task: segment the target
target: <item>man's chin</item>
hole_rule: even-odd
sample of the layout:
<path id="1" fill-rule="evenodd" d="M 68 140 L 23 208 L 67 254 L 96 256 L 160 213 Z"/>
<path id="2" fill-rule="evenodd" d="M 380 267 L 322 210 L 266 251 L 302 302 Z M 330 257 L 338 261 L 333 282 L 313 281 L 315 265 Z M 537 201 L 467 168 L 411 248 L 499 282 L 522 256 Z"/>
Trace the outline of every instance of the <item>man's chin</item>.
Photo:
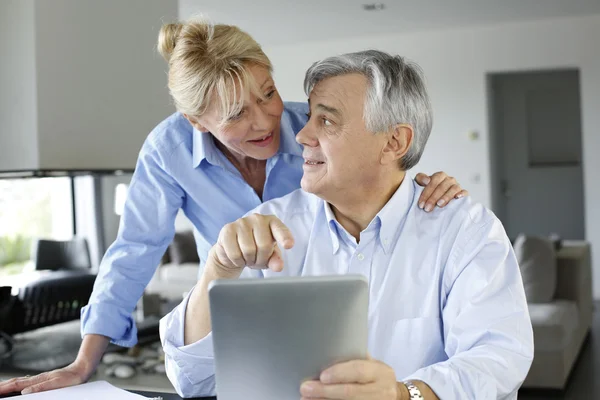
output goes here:
<path id="1" fill-rule="evenodd" d="M 309 190 L 311 189 L 310 184 L 306 182 L 305 178 L 303 177 L 301 180 L 300 185 L 302 189 L 303 190 L 309 193 L 313 193 Z"/>
<path id="2" fill-rule="evenodd" d="M 307 180 L 304 177 L 301 181 L 301 187 L 305 192 L 313 194 L 326 201 L 327 201 L 326 191 L 322 184 L 317 183 Z"/>
<path id="3" fill-rule="evenodd" d="M 301 188 L 306 192 L 314 194 L 318 194 L 316 190 L 317 189 L 313 182 L 312 182 L 304 177 L 303 177 L 301 181 Z"/>

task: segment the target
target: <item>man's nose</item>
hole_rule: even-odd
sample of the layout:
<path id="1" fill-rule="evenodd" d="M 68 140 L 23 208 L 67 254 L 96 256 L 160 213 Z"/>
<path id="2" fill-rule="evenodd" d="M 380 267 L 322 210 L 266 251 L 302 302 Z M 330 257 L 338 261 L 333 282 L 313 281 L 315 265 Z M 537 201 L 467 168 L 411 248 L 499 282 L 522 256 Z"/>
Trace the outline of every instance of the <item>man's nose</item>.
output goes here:
<path id="1" fill-rule="evenodd" d="M 307 123 L 300 131 L 296 136 L 296 141 L 302 145 L 310 147 L 314 147 L 318 146 L 318 141 L 312 129 L 309 125 L 310 122 Z"/>

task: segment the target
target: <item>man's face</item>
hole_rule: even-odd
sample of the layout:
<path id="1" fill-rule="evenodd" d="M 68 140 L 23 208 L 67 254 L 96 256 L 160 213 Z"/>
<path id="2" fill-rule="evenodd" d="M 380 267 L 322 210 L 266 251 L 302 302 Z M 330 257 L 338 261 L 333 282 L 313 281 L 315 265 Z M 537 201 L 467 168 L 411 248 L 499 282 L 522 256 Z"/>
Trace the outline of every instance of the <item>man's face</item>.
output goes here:
<path id="1" fill-rule="evenodd" d="M 308 123 L 297 135 L 297 141 L 304 145 L 304 174 L 300 185 L 306 191 L 315 194 L 332 204 L 360 194 L 376 185 L 382 171 L 381 154 L 388 140 L 386 134 L 374 134 L 366 129 L 363 113 L 368 84 L 366 77 L 359 74 L 348 74 L 323 80 L 314 87 L 309 97 L 310 115 Z"/>

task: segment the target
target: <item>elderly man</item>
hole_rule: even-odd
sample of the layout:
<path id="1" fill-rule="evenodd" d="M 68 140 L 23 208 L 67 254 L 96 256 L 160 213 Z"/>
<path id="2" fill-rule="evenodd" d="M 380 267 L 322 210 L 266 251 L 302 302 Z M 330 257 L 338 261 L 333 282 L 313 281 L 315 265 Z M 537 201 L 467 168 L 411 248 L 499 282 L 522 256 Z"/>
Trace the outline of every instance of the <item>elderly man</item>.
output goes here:
<path id="1" fill-rule="evenodd" d="M 405 173 L 419 161 L 430 133 L 432 122 L 430 102 L 417 66 L 377 50 L 331 57 L 313 65 L 306 74 L 305 87 L 310 103 L 309 122 L 296 138 L 303 145 L 305 162 L 302 189 L 259 206 L 254 213 L 224 227 L 211 253 L 200 281 L 183 303 L 162 321 L 161 330 L 169 377 L 180 393 L 189 397 L 214 393 L 214 371 L 207 289 L 213 279 L 235 279 L 241 276 L 295 276 L 356 273 L 366 275 L 370 284 L 369 343 L 370 359 L 340 363 L 323 372 L 319 380 L 302 384 L 299 395 L 304 399 L 370 399 L 377 400 L 418 399 L 515 399 L 533 359 L 532 330 L 518 266 L 510 243 L 500 222 L 490 211 L 466 198 L 429 214 L 420 212 L 417 200 L 421 189 Z"/>

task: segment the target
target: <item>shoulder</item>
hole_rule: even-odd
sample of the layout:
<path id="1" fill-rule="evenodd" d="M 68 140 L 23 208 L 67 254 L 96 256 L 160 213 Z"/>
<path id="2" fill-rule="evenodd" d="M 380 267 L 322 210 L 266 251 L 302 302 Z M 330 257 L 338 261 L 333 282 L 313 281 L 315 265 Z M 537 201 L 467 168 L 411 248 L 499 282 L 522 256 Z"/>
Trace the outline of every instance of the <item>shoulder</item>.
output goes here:
<path id="1" fill-rule="evenodd" d="M 284 102 L 284 110 L 288 112 L 289 113 L 297 115 L 298 114 L 302 115 L 305 119 L 309 110 L 308 103 L 304 102 Z"/>
<path id="2" fill-rule="evenodd" d="M 416 230 L 421 237 L 430 237 L 436 242 L 446 266 L 444 270 L 448 272 L 446 286 L 450 287 L 452 282 L 458 277 L 461 271 L 477 257 L 487 260 L 482 265 L 482 273 L 487 274 L 491 270 L 503 264 L 498 260 L 504 260 L 512 250 L 512 246 L 501 222 L 493 212 L 480 203 L 475 201 L 470 196 L 450 202 L 445 208 L 437 208 L 428 214 L 414 205 L 416 209 L 414 213 L 417 217 Z M 422 188 L 415 190 L 415 203 L 419 196 Z"/>
<path id="3" fill-rule="evenodd" d="M 284 102 L 284 112 L 282 116 L 282 122 L 286 122 L 290 124 L 295 134 L 297 134 L 306 124 L 308 119 L 307 114 L 309 112 L 309 108 L 307 103 L 299 102 Z"/>
<path id="4" fill-rule="evenodd" d="M 163 158 L 170 157 L 176 149 L 183 149 L 191 153 L 193 140 L 193 128 L 187 119 L 181 113 L 176 112 L 157 125 L 151 132 L 146 139 L 142 148 L 142 154 L 147 153 L 153 153 Z"/>
<path id="5" fill-rule="evenodd" d="M 479 233 L 494 226 L 501 225 L 500 221 L 493 212 L 480 203 L 476 201 L 469 196 L 464 198 L 452 200 L 446 207 L 442 208 L 436 207 L 432 212 L 428 213 L 418 208 L 417 200 L 424 188 L 413 181 L 415 191 L 413 208 L 415 208 L 415 214 L 419 224 L 422 229 L 435 230 L 443 237 L 452 238 L 459 238 L 463 241 L 468 241 Z"/>

